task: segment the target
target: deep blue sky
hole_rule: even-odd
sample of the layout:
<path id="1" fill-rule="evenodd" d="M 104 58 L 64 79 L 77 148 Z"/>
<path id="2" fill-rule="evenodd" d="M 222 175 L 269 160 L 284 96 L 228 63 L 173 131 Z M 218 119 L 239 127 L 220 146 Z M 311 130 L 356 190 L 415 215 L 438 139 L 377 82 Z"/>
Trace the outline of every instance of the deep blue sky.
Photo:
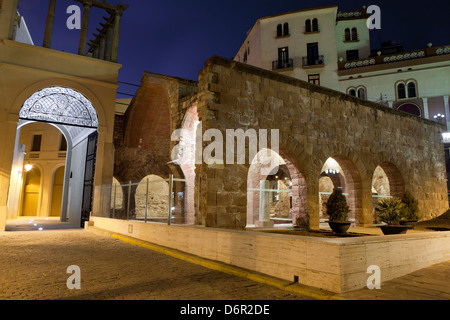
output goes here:
<path id="1" fill-rule="evenodd" d="M 382 14 L 382 29 L 371 32 L 372 48 L 378 47 L 381 41 L 398 40 L 403 42 L 405 51 L 424 48 L 428 42 L 432 42 L 434 46 L 450 44 L 450 0 L 431 0 L 425 1 L 409 0 L 333 0 L 297 1 L 291 0 L 229 0 L 225 1 L 209 0 L 120 0 L 125 4 L 131 4 L 122 19 L 119 60 L 123 66 L 119 76 L 119 81 L 139 84 L 144 71 L 148 71 L 195 80 L 199 71 L 210 56 L 217 55 L 227 58 L 233 58 L 245 37 L 246 33 L 259 17 L 300 9 L 331 5 L 338 5 L 340 10 L 350 10 L 372 5 L 380 6 Z M 65 11 L 70 4 L 80 4 L 71 0 L 57 0 L 57 6 L 52 48 L 69 52 L 76 53 L 79 41 L 79 31 L 71 31 L 66 28 L 66 21 L 69 16 Z M 19 0 L 19 11 L 25 18 L 31 34 L 36 45 L 42 45 L 43 36 L 49 0 Z M 94 33 L 103 13 L 100 9 L 93 9 L 91 17 L 89 36 Z M 121 85 L 120 92 L 135 93 L 136 87 Z M 117 4 L 119 0 L 107 0 L 108 3 Z"/>

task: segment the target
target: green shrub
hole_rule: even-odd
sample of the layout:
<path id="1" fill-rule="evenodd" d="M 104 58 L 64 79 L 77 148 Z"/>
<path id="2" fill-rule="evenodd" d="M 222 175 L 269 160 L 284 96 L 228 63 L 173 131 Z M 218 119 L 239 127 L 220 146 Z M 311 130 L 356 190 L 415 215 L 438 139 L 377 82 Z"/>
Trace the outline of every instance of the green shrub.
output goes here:
<path id="1" fill-rule="evenodd" d="M 398 225 L 400 221 L 404 219 L 406 214 L 406 207 L 400 198 L 390 198 L 386 199 L 383 199 L 378 202 L 376 208 L 377 216 L 379 220 L 386 223 L 390 225 Z"/>
<path id="2" fill-rule="evenodd" d="M 419 214 L 418 203 L 416 199 L 408 192 L 405 192 L 402 197 L 401 200 L 405 205 L 405 219 L 410 221 L 414 221 L 419 220 Z"/>
<path id="3" fill-rule="evenodd" d="M 343 194 L 341 189 L 334 189 L 333 193 L 330 196 L 326 203 L 326 209 L 329 216 L 329 221 L 334 222 L 345 222 L 347 219 L 349 211 L 349 207 L 347 203 L 346 197 Z"/>

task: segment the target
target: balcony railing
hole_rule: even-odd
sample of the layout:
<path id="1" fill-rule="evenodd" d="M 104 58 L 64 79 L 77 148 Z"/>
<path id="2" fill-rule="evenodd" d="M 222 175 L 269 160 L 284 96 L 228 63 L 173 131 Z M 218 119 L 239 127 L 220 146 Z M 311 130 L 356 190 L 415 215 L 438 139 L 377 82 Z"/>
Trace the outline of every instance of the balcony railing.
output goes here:
<path id="1" fill-rule="evenodd" d="M 277 60 L 272 62 L 272 70 L 277 70 L 282 69 L 293 68 L 294 66 L 293 59 L 284 59 L 282 60 Z"/>
<path id="2" fill-rule="evenodd" d="M 450 46 L 442 46 L 440 47 L 434 47 L 412 51 L 392 54 L 375 56 L 364 59 L 362 59 L 351 61 L 343 61 L 338 63 L 338 70 L 340 71 L 345 70 L 376 65 L 387 64 L 404 61 L 424 58 L 429 57 L 435 57 L 450 54 Z"/>
<path id="3" fill-rule="evenodd" d="M 322 55 L 318 55 L 320 56 L 310 56 L 302 57 L 302 65 L 303 67 L 322 66 L 324 65 L 324 56 Z"/>

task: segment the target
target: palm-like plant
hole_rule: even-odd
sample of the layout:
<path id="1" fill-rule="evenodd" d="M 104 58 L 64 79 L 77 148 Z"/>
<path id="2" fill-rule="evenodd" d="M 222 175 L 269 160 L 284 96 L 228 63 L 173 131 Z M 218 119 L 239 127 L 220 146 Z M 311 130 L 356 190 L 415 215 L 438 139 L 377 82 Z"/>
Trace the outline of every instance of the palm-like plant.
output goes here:
<path id="1" fill-rule="evenodd" d="M 405 206 L 406 213 L 405 214 L 405 219 L 409 221 L 415 221 L 419 220 L 419 217 L 418 212 L 419 214 L 418 204 L 417 200 L 408 192 L 405 192 L 402 197 L 401 199 Z"/>
<path id="2" fill-rule="evenodd" d="M 387 199 L 383 199 L 379 201 L 375 209 L 377 213 L 378 219 L 390 225 L 398 225 L 402 219 L 404 219 L 406 212 L 406 207 L 400 198 L 389 198 Z"/>
<path id="3" fill-rule="evenodd" d="M 328 199 L 326 203 L 326 210 L 329 217 L 329 222 L 346 222 L 349 211 L 349 207 L 347 204 L 346 198 L 343 194 L 341 189 L 335 189 Z"/>

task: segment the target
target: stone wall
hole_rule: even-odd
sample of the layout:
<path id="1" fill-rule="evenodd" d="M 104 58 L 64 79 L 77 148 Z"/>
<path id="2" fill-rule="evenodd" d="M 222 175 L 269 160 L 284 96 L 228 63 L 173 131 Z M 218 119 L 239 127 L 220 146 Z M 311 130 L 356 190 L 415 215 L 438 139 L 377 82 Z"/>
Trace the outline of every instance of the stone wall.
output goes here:
<path id="1" fill-rule="evenodd" d="M 297 217 L 316 229 L 319 223 L 319 180 L 322 167 L 328 158 L 334 158 L 343 170 L 354 210 L 353 215 L 358 226 L 372 224 L 372 183 L 375 170 L 380 164 L 396 170 L 400 178 L 393 179 L 394 184 L 401 180 L 406 190 L 411 192 L 418 200 L 422 218 L 427 219 L 440 215 L 448 209 L 443 145 L 441 141 L 442 126 L 437 123 L 331 90 L 278 74 L 218 57 L 214 57 L 205 62 L 205 68 L 199 73 L 198 96 L 198 113 L 203 132 L 211 128 L 218 129 L 225 135 L 225 129 L 278 129 L 280 138 L 280 155 L 297 169 L 306 189 L 300 198 L 306 198 L 306 210 Z M 196 196 L 199 208 L 199 221 L 209 227 L 242 228 L 246 223 L 246 201 L 248 165 L 230 165 L 224 164 L 206 165 L 197 165 Z M 393 186 L 400 191 L 401 185 Z M 203 141 L 203 147 L 209 145 Z"/>

